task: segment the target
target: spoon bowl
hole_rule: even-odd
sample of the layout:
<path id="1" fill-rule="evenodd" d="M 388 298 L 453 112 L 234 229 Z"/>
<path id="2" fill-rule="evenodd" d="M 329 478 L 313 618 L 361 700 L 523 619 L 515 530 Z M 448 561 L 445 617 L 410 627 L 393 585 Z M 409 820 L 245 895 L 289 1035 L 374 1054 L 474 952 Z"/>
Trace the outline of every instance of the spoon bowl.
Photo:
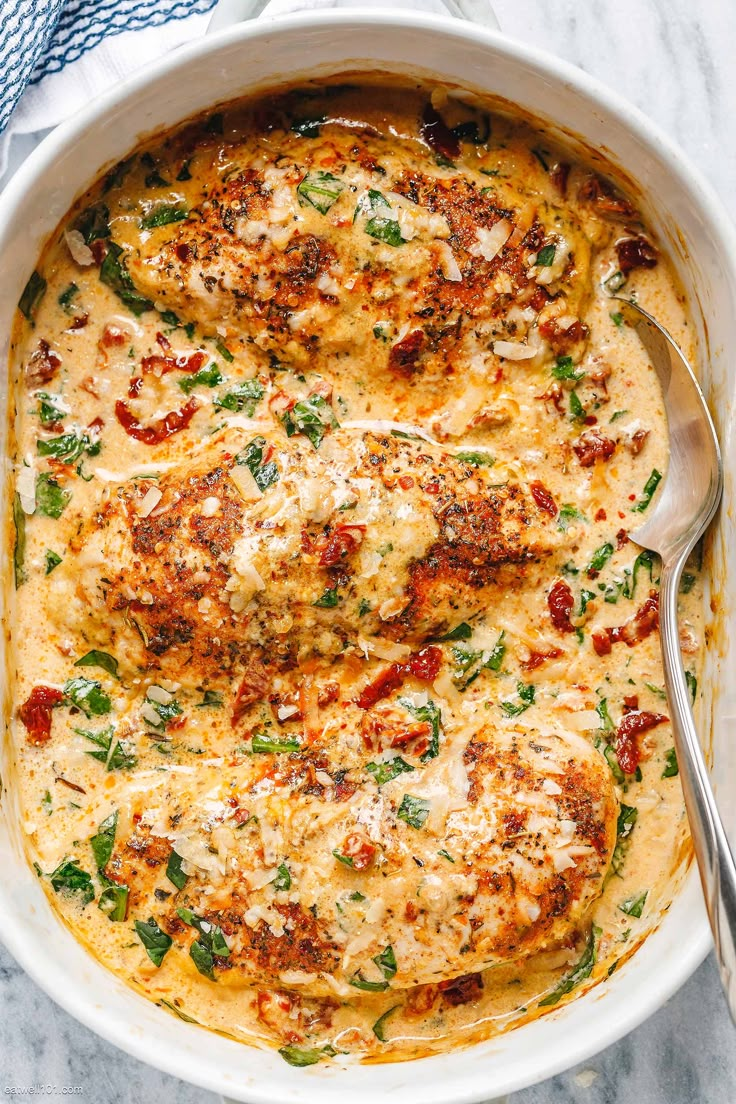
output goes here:
<path id="1" fill-rule="evenodd" d="M 664 477 L 655 472 L 654 496 L 643 524 L 628 535 L 638 544 L 660 555 L 662 562 L 659 599 L 660 636 L 666 688 L 681 782 L 708 915 L 713 933 L 720 974 L 732 1018 L 736 1024 L 736 867 L 710 784 L 707 768 L 693 718 L 691 699 L 681 656 L 678 622 L 678 599 L 683 565 L 716 513 L 722 495 L 723 477 L 720 447 L 706 401 L 689 363 L 669 333 L 653 317 L 636 304 L 622 299 L 615 299 L 625 323 L 637 332 L 661 383 L 669 432 L 669 463 Z"/>

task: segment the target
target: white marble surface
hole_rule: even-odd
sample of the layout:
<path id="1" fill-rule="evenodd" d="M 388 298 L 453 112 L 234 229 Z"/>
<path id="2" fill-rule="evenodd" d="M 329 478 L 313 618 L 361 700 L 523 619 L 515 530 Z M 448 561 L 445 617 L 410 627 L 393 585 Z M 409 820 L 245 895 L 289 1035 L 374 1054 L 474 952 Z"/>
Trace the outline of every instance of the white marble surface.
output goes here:
<path id="1" fill-rule="evenodd" d="M 736 0 L 533 0 L 493 0 L 502 27 L 508 34 L 557 53 L 613 86 L 644 110 L 680 143 L 716 187 L 732 218 L 736 215 L 736 71 L 733 63 L 736 40 Z M 713 963 L 710 959 L 670 1003 L 639 1029 L 580 1068 L 513 1096 L 508 1104 L 735 1104 L 736 1098 L 736 1034 L 729 1021 Z M 7 953 L 0 949 L 0 1097 L 12 1099 L 11 1093 L 34 1085 L 81 1086 L 77 1098 L 89 1104 L 217 1104 L 216 1097 L 159 1073 L 120 1052 L 74 1022 L 26 978 Z"/>

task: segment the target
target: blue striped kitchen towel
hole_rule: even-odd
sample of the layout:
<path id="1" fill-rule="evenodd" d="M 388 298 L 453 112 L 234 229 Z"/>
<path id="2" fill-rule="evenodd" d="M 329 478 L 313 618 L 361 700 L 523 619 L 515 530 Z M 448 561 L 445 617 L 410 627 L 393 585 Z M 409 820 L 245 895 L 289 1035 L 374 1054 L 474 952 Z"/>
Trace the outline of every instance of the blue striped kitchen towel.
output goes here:
<path id="1" fill-rule="evenodd" d="M 11 136 L 41 132 L 59 123 L 95 96 L 144 63 L 204 33 L 215 0 L 0 0 L 0 174 L 4 171 Z"/>

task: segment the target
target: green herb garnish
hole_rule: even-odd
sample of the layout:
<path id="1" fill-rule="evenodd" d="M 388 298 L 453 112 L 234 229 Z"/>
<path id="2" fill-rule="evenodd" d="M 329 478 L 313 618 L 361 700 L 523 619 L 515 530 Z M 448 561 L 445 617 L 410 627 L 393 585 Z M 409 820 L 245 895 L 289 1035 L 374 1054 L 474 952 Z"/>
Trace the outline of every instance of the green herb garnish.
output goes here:
<path id="1" fill-rule="evenodd" d="M 429 816 L 430 808 L 430 802 L 423 798 L 411 795 L 407 793 L 404 796 L 396 816 L 415 829 L 421 829 Z"/>
<path id="2" fill-rule="evenodd" d="M 149 958 L 156 967 L 160 967 L 165 956 L 172 945 L 172 938 L 161 929 L 152 916 L 146 922 L 135 920 L 134 928 L 144 947 Z"/>
<path id="3" fill-rule="evenodd" d="M 91 650 L 75 662 L 74 666 L 83 667 L 98 667 L 104 670 L 113 677 L 119 680 L 118 671 L 118 661 L 107 652 L 96 650 Z"/>

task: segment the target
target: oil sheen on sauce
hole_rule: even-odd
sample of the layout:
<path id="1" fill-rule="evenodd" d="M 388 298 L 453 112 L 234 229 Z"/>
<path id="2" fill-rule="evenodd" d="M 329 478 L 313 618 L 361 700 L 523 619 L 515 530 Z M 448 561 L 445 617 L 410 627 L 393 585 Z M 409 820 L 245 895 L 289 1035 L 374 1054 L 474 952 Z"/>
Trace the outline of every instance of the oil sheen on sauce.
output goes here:
<path id="1" fill-rule="evenodd" d="M 694 354 L 686 306 L 667 259 L 619 183 L 510 111 L 451 90 L 352 77 L 229 106 L 136 149 L 90 188 L 52 236 L 22 299 L 11 359 L 16 388 L 14 780 L 30 859 L 65 924 L 108 969 L 172 1012 L 244 1041 L 279 1048 L 287 1062 L 397 1061 L 471 1043 L 550 1011 L 604 979 L 633 952 L 667 907 L 690 854 L 658 649 L 657 561 L 631 541 L 667 468 L 667 429 L 657 377 L 610 295 L 635 296 Z M 683 643 L 694 697 L 701 638 L 699 564 L 691 564 L 682 587 Z"/>

